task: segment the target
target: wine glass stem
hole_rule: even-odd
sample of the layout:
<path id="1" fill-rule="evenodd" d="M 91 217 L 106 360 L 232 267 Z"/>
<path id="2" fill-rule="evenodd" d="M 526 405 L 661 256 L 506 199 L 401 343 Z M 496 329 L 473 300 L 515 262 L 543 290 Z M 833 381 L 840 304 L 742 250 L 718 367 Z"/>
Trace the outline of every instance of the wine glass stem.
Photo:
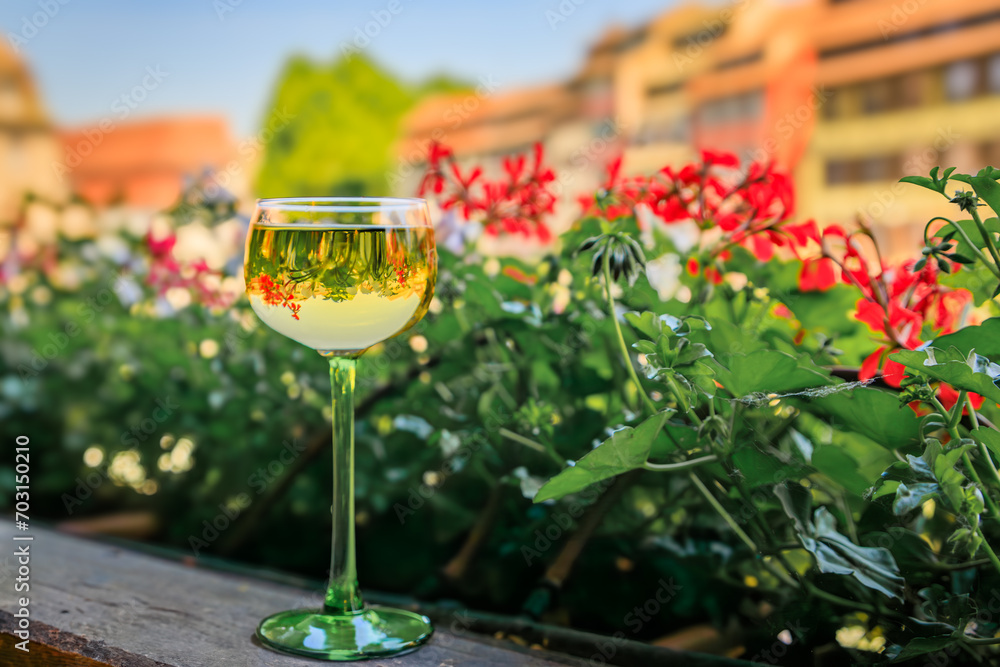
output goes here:
<path id="1" fill-rule="evenodd" d="M 364 605 L 358 586 L 356 568 L 355 544 L 354 473 L 354 410 L 353 399 L 356 371 L 356 358 L 343 356 L 332 356 L 328 358 L 330 366 L 332 395 L 333 456 L 332 545 L 329 583 L 325 599 L 324 612 L 332 614 L 349 614 L 362 612 Z"/>

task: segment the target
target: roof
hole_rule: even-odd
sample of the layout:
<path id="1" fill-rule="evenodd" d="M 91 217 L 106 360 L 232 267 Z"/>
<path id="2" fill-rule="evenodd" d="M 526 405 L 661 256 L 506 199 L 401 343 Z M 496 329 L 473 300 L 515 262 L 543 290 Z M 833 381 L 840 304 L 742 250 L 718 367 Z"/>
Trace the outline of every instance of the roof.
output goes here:
<path id="1" fill-rule="evenodd" d="M 199 175 L 207 169 L 220 169 L 235 157 L 235 146 L 225 118 L 213 116 L 181 116 L 118 123 L 108 118 L 93 126 L 64 130 L 59 133 L 65 156 L 65 163 L 75 191 L 96 204 L 105 204 L 122 198 L 126 204 L 142 207 L 161 208 L 173 204 L 181 193 L 186 177 Z"/>

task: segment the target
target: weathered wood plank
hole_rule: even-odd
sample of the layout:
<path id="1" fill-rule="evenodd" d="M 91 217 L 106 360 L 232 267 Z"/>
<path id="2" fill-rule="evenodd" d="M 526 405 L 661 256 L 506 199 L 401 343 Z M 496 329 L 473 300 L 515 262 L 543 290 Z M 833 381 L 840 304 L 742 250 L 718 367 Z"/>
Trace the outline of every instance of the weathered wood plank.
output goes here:
<path id="1" fill-rule="evenodd" d="M 294 588 L 237 575 L 200 570 L 125 549 L 40 529 L 32 529 L 30 590 L 27 594 L 15 592 L 16 561 L 0 556 L 0 665 L 60 664 L 57 656 L 49 662 L 28 662 L 15 646 L 17 597 L 30 597 L 32 651 L 41 644 L 65 653 L 120 667 L 291 667 L 318 663 L 272 652 L 259 646 L 253 635 L 258 620 L 274 611 L 316 604 L 315 596 Z M 375 667 L 554 667 L 558 665 L 585 666 L 585 661 L 527 649 L 462 632 L 460 624 L 439 628 L 427 646 L 406 656 L 363 663 Z M 0 523 L 0 555 L 13 551 L 13 521 Z"/>
<path id="2" fill-rule="evenodd" d="M 106 667 L 108 663 L 101 663 L 74 653 L 63 651 L 41 644 L 34 644 L 29 652 L 24 652 L 17 650 L 2 654 L 4 661 L 4 667 Z M 0 645 L 19 642 L 18 638 L 12 635 L 0 634 Z"/>

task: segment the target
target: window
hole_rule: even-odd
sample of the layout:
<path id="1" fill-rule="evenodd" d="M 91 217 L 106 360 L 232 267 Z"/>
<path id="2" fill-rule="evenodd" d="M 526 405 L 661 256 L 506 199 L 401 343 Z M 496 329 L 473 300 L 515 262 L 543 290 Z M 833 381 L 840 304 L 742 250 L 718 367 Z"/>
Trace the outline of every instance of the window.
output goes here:
<path id="1" fill-rule="evenodd" d="M 763 56 L 763 51 L 756 51 L 745 55 L 717 63 L 715 67 L 716 71 L 721 71 L 755 63 L 761 60 Z"/>
<path id="2" fill-rule="evenodd" d="M 863 182 L 891 180 L 900 176 L 901 167 L 899 157 L 893 155 L 889 156 L 874 156 L 861 159 L 858 172 L 859 180 Z"/>
<path id="3" fill-rule="evenodd" d="M 725 34 L 728 26 L 725 22 L 718 20 L 711 22 L 707 22 L 702 30 L 678 37 L 672 41 L 673 50 L 682 51 L 693 46 L 705 47 L 711 42 Z"/>
<path id="4" fill-rule="evenodd" d="M 986 83 L 988 92 L 993 93 L 1000 93 L 1000 53 L 996 53 L 988 58 L 986 64 Z"/>
<path id="5" fill-rule="evenodd" d="M 902 175 L 902 156 L 898 154 L 871 156 L 861 158 L 831 159 L 826 162 L 826 185 L 839 185 L 877 181 L 894 180 Z"/>
<path id="6" fill-rule="evenodd" d="M 952 63 L 945 69 L 945 90 L 947 98 L 954 101 L 967 99 L 979 92 L 979 68 L 975 61 L 964 60 Z"/>
<path id="7" fill-rule="evenodd" d="M 750 92 L 720 98 L 706 102 L 699 108 L 697 116 L 700 123 L 708 125 L 742 122 L 758 118 L 763 114 L 764 106 L 764 95 L 762 90 L 755 90 Z"/>
<path id="8" fill-rule="evenodd" d="M 890 79 L 877 79 L 879 80 L 868 81 L 861 85 L 861 107 L 862 113 L 871 114 L 882 112 L 889 110 L 894 106 L 896 98 L 894 80 Z"/>
<path id="9" fill-rule="evenodd" d="M 722 123 L 726 121 L 725 110 L 725 106 L 721 100 L 713 100 L 702 105 L 698 112 L 698 117 L 701 123 L 707 125 L 713 125 Z"/>
<path id="10" fill-rule="evenodd" d="M 742 96 L 740 113 L 743 118 L 758 118 L 763 114 L 764 106 L 764 96 L 762 91 L 753 91 Z"/>
<path id="11" fill-rule="evenodd" d="M 647 89 L 647 97 L 654 97 L 662 95 L 667 95 L 681 90 L 684 82 L 678 81 L 672 83 L 650 86 Z"/>
<path id="12" fill-rule="evenodd" d="M 843 103 L 843 95 L 842 97 L 843 88 L 830 88 L 828 92 L 827 100 L 822 105 L 821 112 L 824 119 L 829 120 L 833 120 L 845 114 L 841 107 Z"/>
<path id="13" fill-rule="evenodd" d="M 915 71 L 903 74 L 899 76 L 895 86 L 898 94 L 898 104 L 902 107 L 916 107 L 926 103 L 926 88 L 927 76 L 924 71 Z"/>
<path id="14" fill-rule="evenodd" d="M 826 181 L 828 185 L 836 185 L 850 183 L 854 181 L 853 171 L 853 164 L 851 160 L 828 160 L 826 164 Z"/>

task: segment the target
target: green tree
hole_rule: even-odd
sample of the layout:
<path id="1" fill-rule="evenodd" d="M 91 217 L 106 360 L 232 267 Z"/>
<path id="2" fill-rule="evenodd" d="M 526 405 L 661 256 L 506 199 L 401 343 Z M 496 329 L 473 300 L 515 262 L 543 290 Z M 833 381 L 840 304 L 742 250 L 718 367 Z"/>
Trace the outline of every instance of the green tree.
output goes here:
<path id="1" fill-rule="evenodd" d="M 357 54 L 349 58 L 342 58 L 331 64 L 317 63 L 303 56 L 292 57 L 279 79 L 264 123 L 275 135 L 266 143 L 261 167 L 256 179 L 255 190 L 261 197 L 303 194 L 322 196 L 358 196 L 385 193 L 389 188 L 385 175 L 393 168 L 393 146 L 399 137 L 403 117 L 423 97 L 432 93 L 462 90 L 463 86 L 445 77 L 437 77 L 421 85 L 408 85 L 362 55 Z"/>

